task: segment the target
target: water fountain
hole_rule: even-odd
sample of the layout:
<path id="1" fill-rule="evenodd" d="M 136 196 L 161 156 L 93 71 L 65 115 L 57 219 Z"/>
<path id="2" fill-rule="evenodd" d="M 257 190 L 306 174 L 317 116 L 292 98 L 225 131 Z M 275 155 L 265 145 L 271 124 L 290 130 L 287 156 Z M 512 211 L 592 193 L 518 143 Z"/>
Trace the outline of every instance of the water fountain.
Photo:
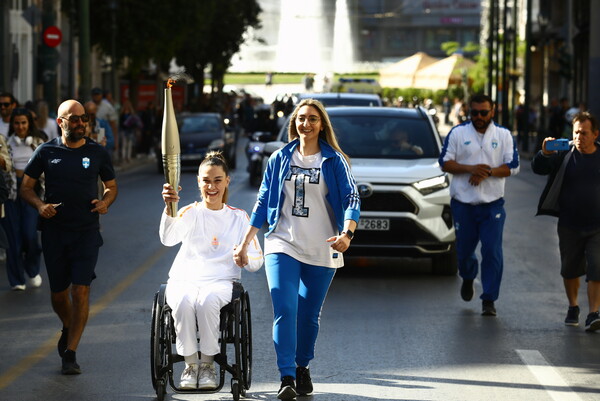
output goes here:
<path id="1" fill-rule="evenodd" d="M 350 72 L 353 68 L 355 60 L 354 55 L 354 42 L 353 40 L 348 7 L 347 0 L 336 0 L 336 6 L 333 41 L 333 46 L 332 69 L 336 72 L 340 73 L 345 72 Z"/>
<path id="2" fill-rule="evenodd" d="M 329 60 L 325 33 L 325 17 L 323 13 L 323 0 L 306 0 L 301 2 L 296 0 L 281 0 L 281 8 L 278 41 L 275 68 L 277 72 L 305 72 L 322 71 L 326 69 Z"/>
<path id="3" fill-rule="evenodd" d="M 325 8 L 327 0 L 306 0 L 301 2 L 296 0 L 280 0 L 278 6 L 272 1 L 261 0 L 260 3 L 268 17 L 263 16 L 263 28 L 254 34 L 265 39 L 266 45 L 255 42 L 244 45 L 238 56 L 233 58 L 231 71 L 240 71 L 307 72 L 324 73 L 328 71 L 349 72 L 353 70 L 355 56 L 353 39 L 347 0 L 336 0 L 334 15 Z M 278 29 L 274 26 L 277 16 L 279 20 Z M 330 28 L 333 22 L 333 32 Z"/>

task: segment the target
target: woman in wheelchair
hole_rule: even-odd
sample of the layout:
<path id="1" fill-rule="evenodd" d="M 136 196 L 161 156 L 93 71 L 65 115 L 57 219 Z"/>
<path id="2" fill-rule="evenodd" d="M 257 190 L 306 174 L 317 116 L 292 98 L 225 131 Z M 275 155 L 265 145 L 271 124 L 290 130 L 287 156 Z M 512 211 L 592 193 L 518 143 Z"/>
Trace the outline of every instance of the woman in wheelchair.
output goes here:
<path id="1" fill-rule="evenodd" d="M 234 263 L 233 252 L 242 241 L 250 218 L 244 210 L 234 208 L 226 204 L 228 187 L 230 180 L 229 169 L 221 152 L 209 152 L 199 166 L 198 183 L 203 200 L 186 206 L 179 210 L 177 217 L 169 217 L 166 207 L 161 219 L 159 232 L 161 241 L 166 246 L 181 245 L 170 270 L 166 290 L 166 298 L 171 308 L 176 335 L 176 351 L 184 357 L 186 366 L 181 377 L 180 388 L 210 390 L 217 387 L 214 356 L 221 351 L 218 343 L 219 333 L 220 309 L 231 301 L 233 282 L 241 280 L 241 269 Z M 263 257 L 260 245 L 255 239 L 248 244 L 249 262 L 245 267 L 247 271 L 256 271 L 263 265 Z M 165 204 L 179 201 L 179 197 L 172 185 L 164 184 L 162 194 Z"/>

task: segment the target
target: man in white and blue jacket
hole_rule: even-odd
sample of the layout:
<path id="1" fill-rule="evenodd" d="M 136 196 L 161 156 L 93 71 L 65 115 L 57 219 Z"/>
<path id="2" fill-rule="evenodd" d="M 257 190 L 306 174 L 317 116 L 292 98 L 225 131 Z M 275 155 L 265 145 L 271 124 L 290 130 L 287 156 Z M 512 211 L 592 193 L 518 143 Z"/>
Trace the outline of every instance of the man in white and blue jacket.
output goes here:
<path id="1" fill-rule="evenodd" d="M 488 95 L 474 95 L 469 102 L 471 119 L 453 128 L 445 139 L 439 163 L 443 171 L 453 174 L 450 190 L 452 211 L 455 224 L 457 252 L 459 273 L 463 280 L 461 295 L 463 300 L 470 301 L 474 295 L 473 283 L 478 273 L 479 268 L 475 250 L 481 240 L 481 250 L 482 316 L 496 316 L 496 311 L 494 301 L 498 299 L 503 270 L 502 235 L 505 218 L 504 198 L 505 177 L 519 173 L 519 157 L 515 142 L 509 130 L 493 123 L 494 111 L 494 103 Z"/>

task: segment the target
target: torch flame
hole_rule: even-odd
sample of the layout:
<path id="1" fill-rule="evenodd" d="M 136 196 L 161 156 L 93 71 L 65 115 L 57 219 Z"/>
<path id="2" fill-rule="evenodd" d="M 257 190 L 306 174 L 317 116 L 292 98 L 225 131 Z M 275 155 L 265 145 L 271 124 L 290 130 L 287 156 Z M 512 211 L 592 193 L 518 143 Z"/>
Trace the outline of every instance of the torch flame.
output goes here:
<path id="1" fill-rule="evenodd" d="M 176 81 L 170 78 L 169 78 L 167 82 L 167 88 L 171 88 L 176 82 Z"/>

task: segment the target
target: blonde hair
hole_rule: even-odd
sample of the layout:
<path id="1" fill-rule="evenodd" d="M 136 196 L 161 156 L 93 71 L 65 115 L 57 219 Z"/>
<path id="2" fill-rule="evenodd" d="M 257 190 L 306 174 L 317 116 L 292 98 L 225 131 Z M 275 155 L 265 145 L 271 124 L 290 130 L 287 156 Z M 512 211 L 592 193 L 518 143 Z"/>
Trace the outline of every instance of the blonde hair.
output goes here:
<path id="1" fill-rule="evenodd" d="M 291 116 L 288 129 L 288 138 L 290 142 L 300 137 L 299 136 L 295 122 L 298 115 L 300 108 L 304 106 L 310 106 L 316 109 L 320 117 L 322 124 L 322 128 L 319 134 L 319 138 L 325 140 L 331 147 L 342 155 L 346 160 L 349 165 L 350 163 L 350 159 L 342 150 L 338 142 L 330 120 L 324 106 L 320 101 L 310 98 L 301 101 L 296 107 Z"/>
<path id="2" fill-rule="evenodd" d="M 200 174 L 200 170 L 205 166 L 218 166 L 222 168 L 225 173 L 226 177 L 229 177 L 229 168 L 226 160 L 222 152 L 223 151 L 218 151 L 215 150 L 207 152 L 202 162 L 200 163 L 198 171 L 198 175 Z M 224 203 L 226 203 L 228 198 L 228 188 L 225 188 L 222 201 Z"/>

